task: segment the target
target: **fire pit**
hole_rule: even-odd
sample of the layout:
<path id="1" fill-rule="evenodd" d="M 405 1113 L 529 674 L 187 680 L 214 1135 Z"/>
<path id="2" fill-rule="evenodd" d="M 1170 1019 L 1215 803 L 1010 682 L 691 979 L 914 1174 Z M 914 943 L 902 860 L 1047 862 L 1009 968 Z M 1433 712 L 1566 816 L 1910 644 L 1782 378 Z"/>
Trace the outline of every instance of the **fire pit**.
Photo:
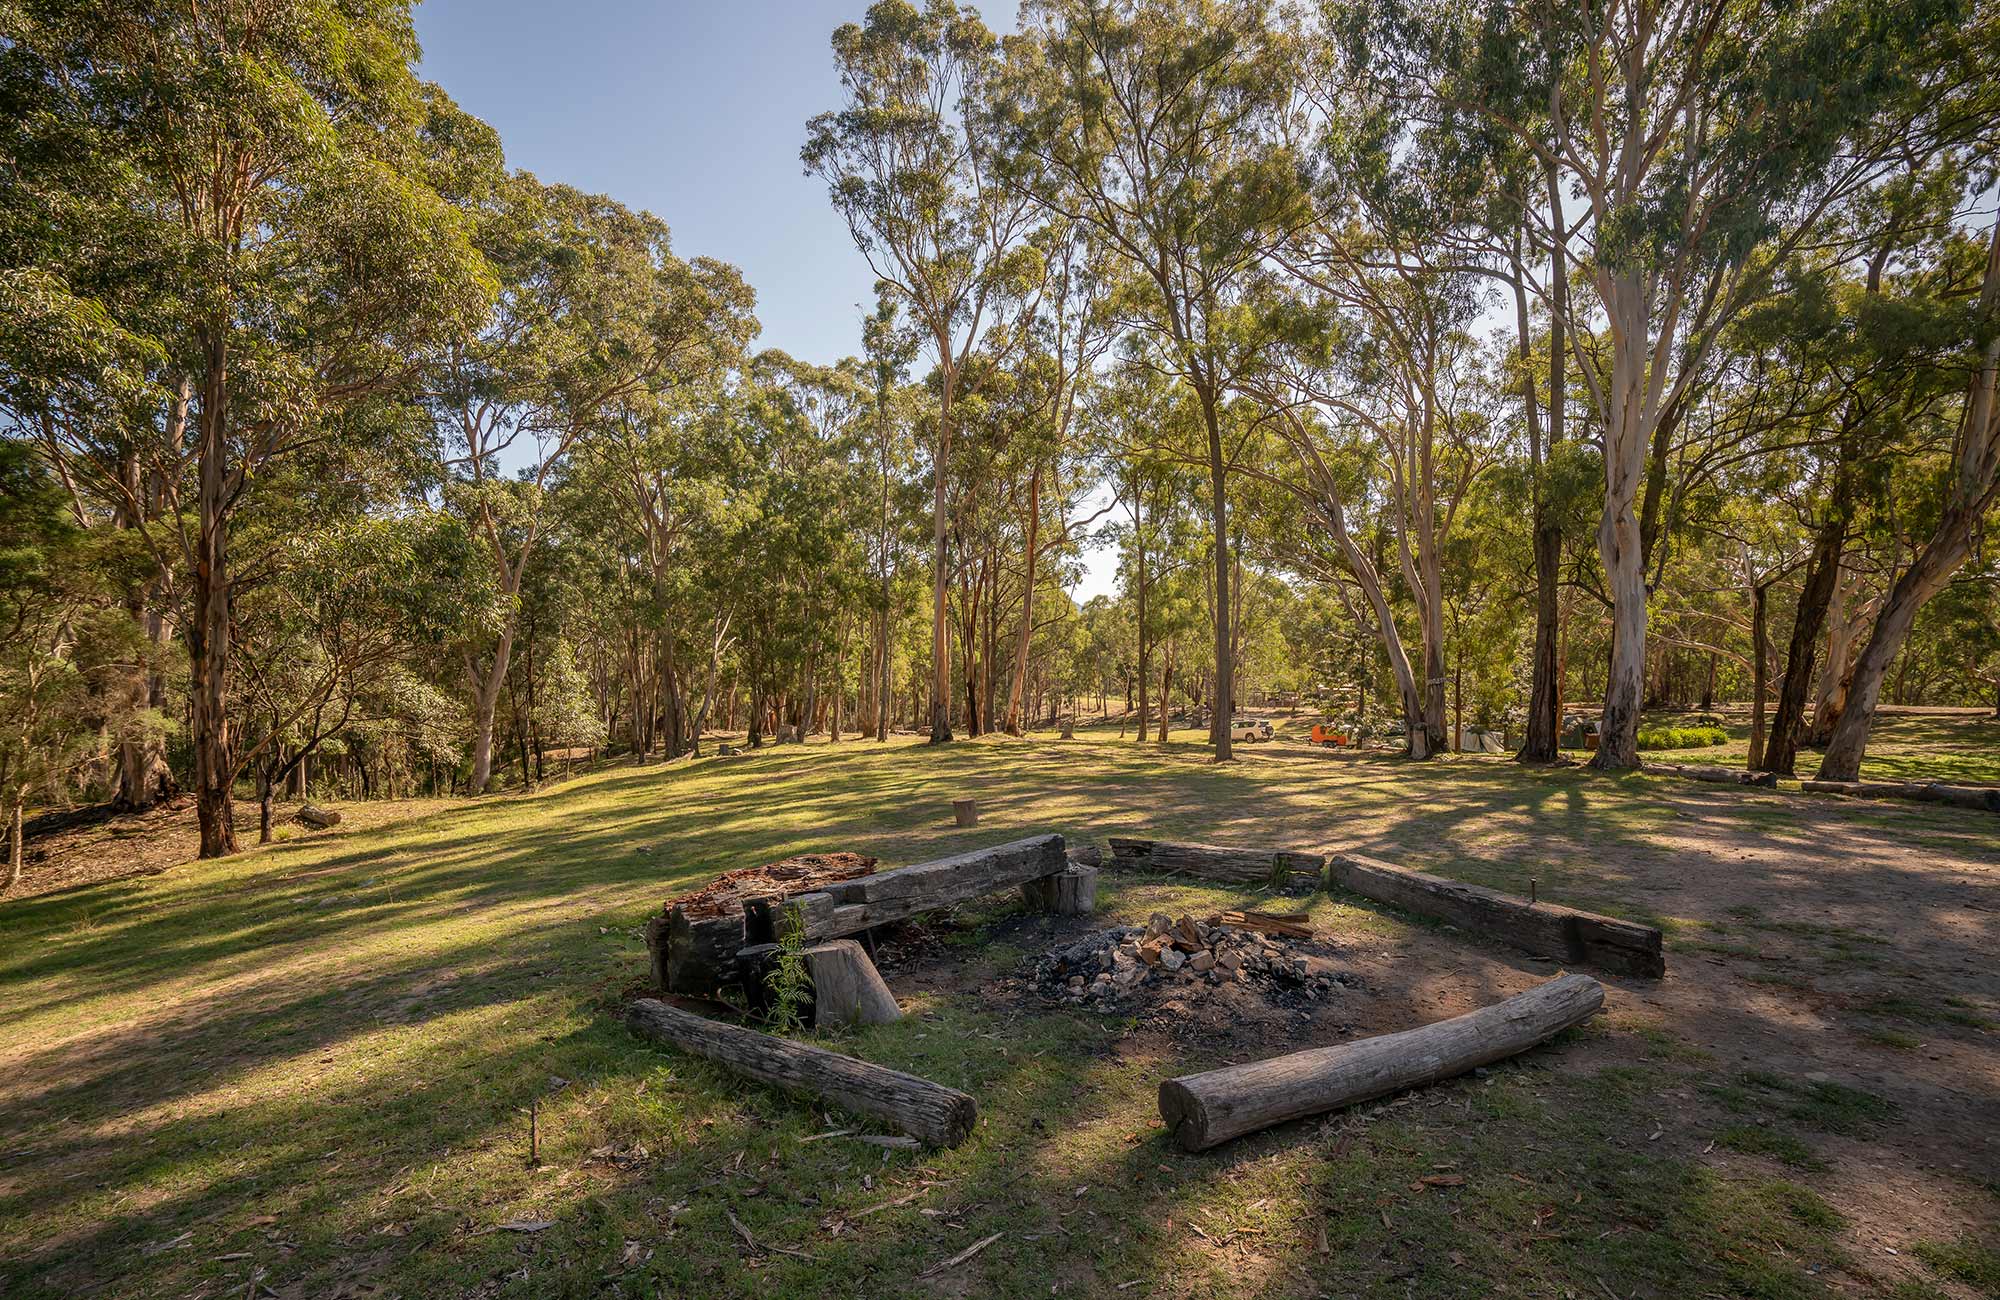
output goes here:
<path id="1" fill-rule="evenodd" d="M 1205 921 L 1154 913 L 1145 927 L 1125 926 L 1100 931 L 1051 951 L 1035 965 L 1037 991 L 1048 1001 L 1087 1006 L 1105 1012 L 1128 1009 L 1157 991 L 1243 985 L 1277 1005 L 1311 1004 L 1360 984 L 1337 968 L 1333 946 L 1290 932 L 1300 927 L 1260 929 L 1257 922 L 1212 918 Z"/>

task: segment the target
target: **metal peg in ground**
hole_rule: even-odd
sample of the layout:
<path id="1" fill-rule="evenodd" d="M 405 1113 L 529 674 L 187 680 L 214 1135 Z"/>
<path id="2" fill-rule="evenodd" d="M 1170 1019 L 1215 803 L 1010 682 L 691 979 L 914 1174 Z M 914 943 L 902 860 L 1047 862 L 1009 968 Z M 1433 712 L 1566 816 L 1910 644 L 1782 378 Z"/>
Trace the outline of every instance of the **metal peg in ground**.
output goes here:
<path id="1" fill-rule="evenodd" d="M 956 826 L 961 827 L 970 827 L 978 825 L 978 813 L 976 799 L 953 799 L 952 805 Z"/>

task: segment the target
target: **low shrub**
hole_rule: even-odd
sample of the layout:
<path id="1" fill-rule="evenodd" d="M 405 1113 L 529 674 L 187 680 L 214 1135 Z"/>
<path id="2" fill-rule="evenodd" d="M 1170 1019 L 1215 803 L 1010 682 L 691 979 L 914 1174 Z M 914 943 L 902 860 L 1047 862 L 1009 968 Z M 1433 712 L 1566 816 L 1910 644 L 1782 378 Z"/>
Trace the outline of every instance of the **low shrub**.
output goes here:
<path id="1" fill-rule="evenodd" d="M 1643 727 L 1638 734 L 1637 743 L 1640 750 L 1675 750 L 1719 746 L 1728 742 L 1727 732 L 1719 727 L 1702 726 L 1680 727 Z"/>

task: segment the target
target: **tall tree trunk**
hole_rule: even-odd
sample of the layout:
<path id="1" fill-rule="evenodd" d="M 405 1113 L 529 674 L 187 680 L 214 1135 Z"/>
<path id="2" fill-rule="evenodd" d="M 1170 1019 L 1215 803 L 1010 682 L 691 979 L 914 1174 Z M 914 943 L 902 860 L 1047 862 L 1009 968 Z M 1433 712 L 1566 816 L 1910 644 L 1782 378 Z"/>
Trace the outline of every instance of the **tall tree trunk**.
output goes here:
<path id="1" fill-rule="evenodd" d="M 1959 503 L 1948 507 L 1932 537 L 1909 568 L 1896 580 L 1884 600 L 1854 668 L 1843 709 L 1834 727 L 1817 777 L 1821 780 L 1857 780 L 1887 670 L 1903 646 L 1918 613 L 1970 554 L 1978 511 Z"/>
<path id="2" fill-rule="evenodd" d="M 1766 697 L 1768 692 L 1769 643 L 1767 621 L 1769 582 L 1753 580 L 1751 588 L 1753 661 L 1752 682 L 1752 720 L 1747 767 L 1753 771 L 1764 770 L 1764 751 L 1766 740 Z"/>
<path id="3" fill-rule="evenodd" d="M 1009 735 L 1022 735 L 1022 702 L 1032 635 L 1038 551 L 1039 499 L 1041 468 L 1037 463 L 1030 476 L 1024 563 L 1024 585 L 1020 628 L 1017 634 L 1014 671 L 1009 692 L 1003 728 Z"/>
<path id="4" fill-rule="evenodd" d="M 207 860 L 238 852 L 233 813 L 234 754 L 228 711 L 232 620 L 226 525 L 230 470 L 228 463 L 226 347 L 218 329 L 205 340 L 206 362 L 198 427 L 198 531 L 192 588 L 193 616 L 188 632 L 190 671 L 190 708 L 200 842 L 199 856 Z"/>
<path id="5" fill-rule="evenodd" d="M 1233 746 L 1229 724 L 1235 705 L 1235 679 L 1230 637 L 1231 623 L 1231 571 L 1226 494 L 1226 473 L 1218 411 L 1219 396 L 1210 382 L 1203 382 L 1197 390 L 1206 423 L 1215 591 L 1214 624 L 1215 687 L 1210 716 L 1210 733 L 1217 762 L 1233 759 Z"/>
<path id="6" fill-rule="evenodd" d="M 1136 639 L 1137 671 L 1128 681 L 1128 711 L 1133 707 L 1131 691 L 1136 684 L 1137 740 L 1142 743 L 1146 739 L 1149 717 L 1147 692 L 1150 667 L 1150 649 L 1147 633 L 1149 575 L 1147 569 L 1147 558 L 1140 515 L 1142 510 L 1143 492 L 1134 491 L 1134 521 L 1136 593 Z"/>
<path id="7" fill-rule="evenodd" d="M 497 638 L 492 662 L 485 673 L 481 674 L 469 654 L 466 666 L 474 697 L 473 766 L 467 794 L 476 796 L 485 794 L 492 775 L 495 718 L 499 696 L 506 679 L 515 632 L 510 618 L 502 628 Z M 650 712 L 642 694 L 637 693 L 635 681 L 634 710 L 634 725 L 639 726 L 641 716 Z M 642 731 L 640 744 L 646 743 Z"/>
<path id="8" fill-rule="evenodd" d="M 1160 744 L 1165 744 L 1169 741 L 1170 719 L 1170 695 L 1173 670 L 1173 643 L 1170 639 L 1162 648 L 1162 669 L 1160 681 L 1159 714 L 1157 737 Z"/>
<path id="9" fill-rule="evenodd" d="M 1536 582 L 1536 617 L 1526 735 L 1517 760 L 1527 763 L 1552 763 L 1559 758 L 1561 698 L 1560 665 L 1557 645 L 1560 631 L 1559 587 L 1562 534 L 1545 499 L 1545 463 L 1564 438 L 1567 345 L 1563 335 L 1567 291 L 1562 249 L 1551 249 L 1551 316 L 1548 423 L 1545 455 L 1537 416 L 1534 380 L 1525 363 L 1532 354 L 1530 325 L 1525 292 L 1516 277 L 1517 329 L 1524 368 L 1524 396 L 1530 433 L 1534 499 L 1533 548 Z M 1558 230 L 1561 226 L 1561 193 L 1553 167 L 1548 170 L 1549 193 Z"/>
<path id="10" fill-rule="evenodd" d="M 1857 602 L 1856 580 L 1844 567 L 1836 578 L 1827 617 L 1828 627 L 1825 660 L 1815 692 L 1812 717 L 1804 742 L 1808 747 L 1823 748 L 1828 742 L 1844 705 L 1852 670 L 1856 640 L 1865 620 L 1863 612 L 1865 606 Z"/>
<path id="11" fill-rule="evenodd" d="M 1798 749 L 1805 732 L 1805 709 L 1814 676 L 1815 659 L 1838 582 L 1847 524 L 1844 511 L 1835 511 L 1821 525 L 1802 586 L 1787 652 L 1778 705 L 1761 765 L 1753 761 L 1749 768 L 1794 776 Z M 1828 672 L 1838 671 L 1831 662 L 1826 667 Z"/>
<path id="12" fill-rule="evenodd" d="M 951 448 L 951 419 L 956 375 L 951 367 L 944 368 L 937 452 L 933 462 L 934 491 L 933 544 L 933 611 L 930 740 L 935 745 L 953 740 L 949 714 L 949 633 L 947 622 L 948 547 L 947 542 L 947 478 Z M 949 356 L 949 344 L 940 349 L 940 357 Z"/>
<path id="13" fill-rule="evenodd" d="M 274 787 L 272 778 L 269 771 L 260 772 L 258 783 L 259 815 L 259 844 L 268 844 L 272 842 L 272 819 Z"/>
<path id="14" fill-rule="evenodd" d="M 1842 715 L 1835 726 L 1818 776 L 1823 780 L 1856 780 L 1887 668 L 1902 647 L 1918 613 L 1970 555 L 1982 518 L 2000 492 L 2000 333 L 1984 344 L 1979 370 L 1970 378 L 1945 507 L 1930 538 L 1887 594 L 1855 668 Z M 1980 316 L 1990 321 L 2000 310 L 2000 222 L 1994 223 L 1979 301 Z"/>
<path id="15" fill-rule="evenodd" d="M 1633 509 L 1637 486 L 1637 470 L 1616 464 L 1616 457 L 1606 456 L 1607 497 L 1598 532 L 1600 554 L 1612 600 L 1612 635 L 1598 751 L 1590 766 L 1602 770 L 1628 770 L 1638 765 L 1636 738 L 1641 712 L 1644 684 L 1647 614 L 1647 593 L 1638 525 Z"/>

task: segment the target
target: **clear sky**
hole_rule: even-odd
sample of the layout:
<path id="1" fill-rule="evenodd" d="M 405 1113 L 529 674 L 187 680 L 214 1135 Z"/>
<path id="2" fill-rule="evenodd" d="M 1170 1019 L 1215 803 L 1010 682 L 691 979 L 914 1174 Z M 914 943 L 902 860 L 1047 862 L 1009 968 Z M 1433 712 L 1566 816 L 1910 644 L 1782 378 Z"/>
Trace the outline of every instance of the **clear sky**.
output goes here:
<path id="1" fill-rule="evenodd" d="M 499 131 L 511 165 L 651 211 L 667 221 L 680 256 L 714 256 L 739 266 L 756 291 L 761 347 L 777 347 L 807 361 L 827 363 L 860 351 L 860 314 L 873 300 L 873 278 L 818 181 L 804 176 L 798 157 L 808 118 L 840 103 L 828 40 L 836 26 L 862 18 L 868 0 L 421 0 L 414 14 L 424 53 L 422 73 Z M 1011 17 L 1012 0 L 1002 0 L 994 14 Z"/>

